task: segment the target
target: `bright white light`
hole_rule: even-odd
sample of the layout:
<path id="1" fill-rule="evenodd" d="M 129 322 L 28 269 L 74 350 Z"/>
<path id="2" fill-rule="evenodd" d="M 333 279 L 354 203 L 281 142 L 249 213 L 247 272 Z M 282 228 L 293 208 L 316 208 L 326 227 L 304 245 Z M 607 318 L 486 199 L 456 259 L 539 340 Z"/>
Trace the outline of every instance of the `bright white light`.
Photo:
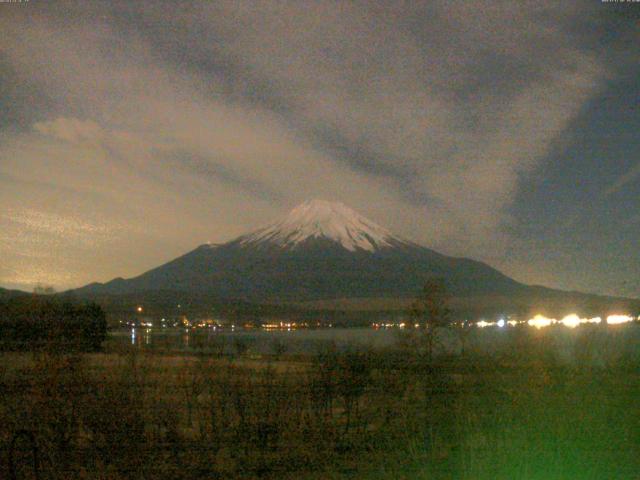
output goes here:
<path id="1" fill-rule="evenodd" d="M 569 328 L 575 328 L 581 324 L 585 324 L 590 323 L 597 324 L 602 321 L 600 317 L 586 318 L 582 318 L 575 314 L 571 314 L 566 316 L 558 322 Z"/>
<path id="2" fill-rule="evenodd" d="M 537 315 L 528 321 L 528 325 L 533 326 L 538 329 L 549 326 L 558 322 L 554 319 L 548 318 L 542 315 Z"/>
<path id="3" fill-rule="evenodd" d="M 475 324 L 480 328 L 484 328 L 486 327 L 495 325 L 495 322 L 487 322 L 483 320 L 479 321 Z"/>
<path id="4" fill-rule="evenodd" d="M 620 324 L 629 322 L 633 321 L 633 317 L 625 315 L 611 315 L 607 317 L 607 324 Z"/>
<path id="5" fill-rule="evenodd" d="M 504 319 L 500 319 L 499 321 L 498 319 L 497 326 L 501 328 L 505 326 L 505 321 Z"/>
<path id="6" fill-rule="evenodd" d="M 563 325 L 570 328 L 574 328 L 578 326 L 582 323 L 583 320 L 575 314 L 571 314 L 566 316 L 558 323 L 564 324 Z"/>

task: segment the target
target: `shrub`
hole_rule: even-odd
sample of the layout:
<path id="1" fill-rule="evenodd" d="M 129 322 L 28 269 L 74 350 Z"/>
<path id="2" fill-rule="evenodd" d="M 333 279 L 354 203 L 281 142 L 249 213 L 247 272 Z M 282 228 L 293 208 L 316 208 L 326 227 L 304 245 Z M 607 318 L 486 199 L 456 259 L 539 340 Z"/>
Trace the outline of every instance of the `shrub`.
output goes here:
<path id="1" fill-rule="evenodd" d="M 97 304 L 78 305 L 39 297 L 31 297 L 27 299 L 13 299 L 4 304 L 0 304 L 0 350 L 35 350 L 44 349 L 61 352 L 68 351 L 99 351 L 107 333 L 107 324 L 104 312 Z"/>

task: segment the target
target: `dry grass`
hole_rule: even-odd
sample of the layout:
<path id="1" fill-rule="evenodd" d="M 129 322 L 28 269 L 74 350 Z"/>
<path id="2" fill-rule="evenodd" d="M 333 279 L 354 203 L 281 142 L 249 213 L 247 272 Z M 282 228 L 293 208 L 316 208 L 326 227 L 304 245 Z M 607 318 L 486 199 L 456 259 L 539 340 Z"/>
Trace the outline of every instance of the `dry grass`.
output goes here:
<path id="1" fill-rule="evenodd" d="M 548 342 L 535 335 L 515 335 L 492 354 L 476 353 L 440 359 L 432 365 L 401 350 L 340 353 L 331 349 L 306 357 L 225 358 L 128 352 L 80 355 L 2 354 L 0 366 L 0 478 L 10 478 L 6 456 L 17 431 L 26 430 L 34 434 L 42 478 L 292 478 L 555 479 L 632 479 L 640 467 L 640 417 L 640 369 L 635 338 L 612 331 L 585 331 L 575 346 L 574 358 L 597 360 L 581 364 L 561 362 Z M 30 439 L 23 436 L 16 439 L 19 478 L 29 478 L 32 462 Z"/>

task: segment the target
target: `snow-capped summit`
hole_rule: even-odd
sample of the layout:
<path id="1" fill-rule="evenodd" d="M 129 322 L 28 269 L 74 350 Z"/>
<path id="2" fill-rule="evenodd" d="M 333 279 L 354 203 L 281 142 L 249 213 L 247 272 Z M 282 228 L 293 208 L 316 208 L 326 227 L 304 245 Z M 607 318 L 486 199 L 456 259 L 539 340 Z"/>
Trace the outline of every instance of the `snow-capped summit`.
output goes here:
<path id="1" fill-rule="evenodd" d="M 286 217 L 275 223 L 243 237 L 241 244 L 252 244 L 266 242 L 272 243 L 283 247 L 293 247 L 311 238 L 321 238 L 335 241 L 350 251 L 362 250 L 373 251 L 400 243 L 404 243 L 401 239 L 394 237 L 389 231 L 364 217 L 342 203 L 315 199 L 303 203 L 294 208 Z"/>

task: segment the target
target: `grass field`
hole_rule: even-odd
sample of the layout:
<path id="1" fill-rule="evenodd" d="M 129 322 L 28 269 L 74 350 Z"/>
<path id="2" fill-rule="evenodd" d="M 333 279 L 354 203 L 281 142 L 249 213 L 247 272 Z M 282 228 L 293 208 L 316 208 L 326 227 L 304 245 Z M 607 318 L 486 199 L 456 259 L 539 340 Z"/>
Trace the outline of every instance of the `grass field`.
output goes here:
<path id="1" fill-rule="evenodd" d="M 345 478 L 398 479 L 637 479 L 640 474 L 640 359 L 637 324 L 613 328 L 581 327 L 573 332 L 569 362 L 558 348 L 553 329 L 537 332 L 526 328 L 514 329 L 491 349 L 466 348 L 465 352 L 431 359 L 402 345 L 372 350 L 359 348 L 337 350 L 327 346 L 306 355 L 264 355 L 257 360 L 243 355 L 180 354 L 159 350 L 111 349 L 99 354 L 3 353 L 0 365 L 0 478 L 11 478 L 13 464 L 16 478 L 63 478 L 114 479 L 127 478 L 216 478 L 341 479 Z"/>

